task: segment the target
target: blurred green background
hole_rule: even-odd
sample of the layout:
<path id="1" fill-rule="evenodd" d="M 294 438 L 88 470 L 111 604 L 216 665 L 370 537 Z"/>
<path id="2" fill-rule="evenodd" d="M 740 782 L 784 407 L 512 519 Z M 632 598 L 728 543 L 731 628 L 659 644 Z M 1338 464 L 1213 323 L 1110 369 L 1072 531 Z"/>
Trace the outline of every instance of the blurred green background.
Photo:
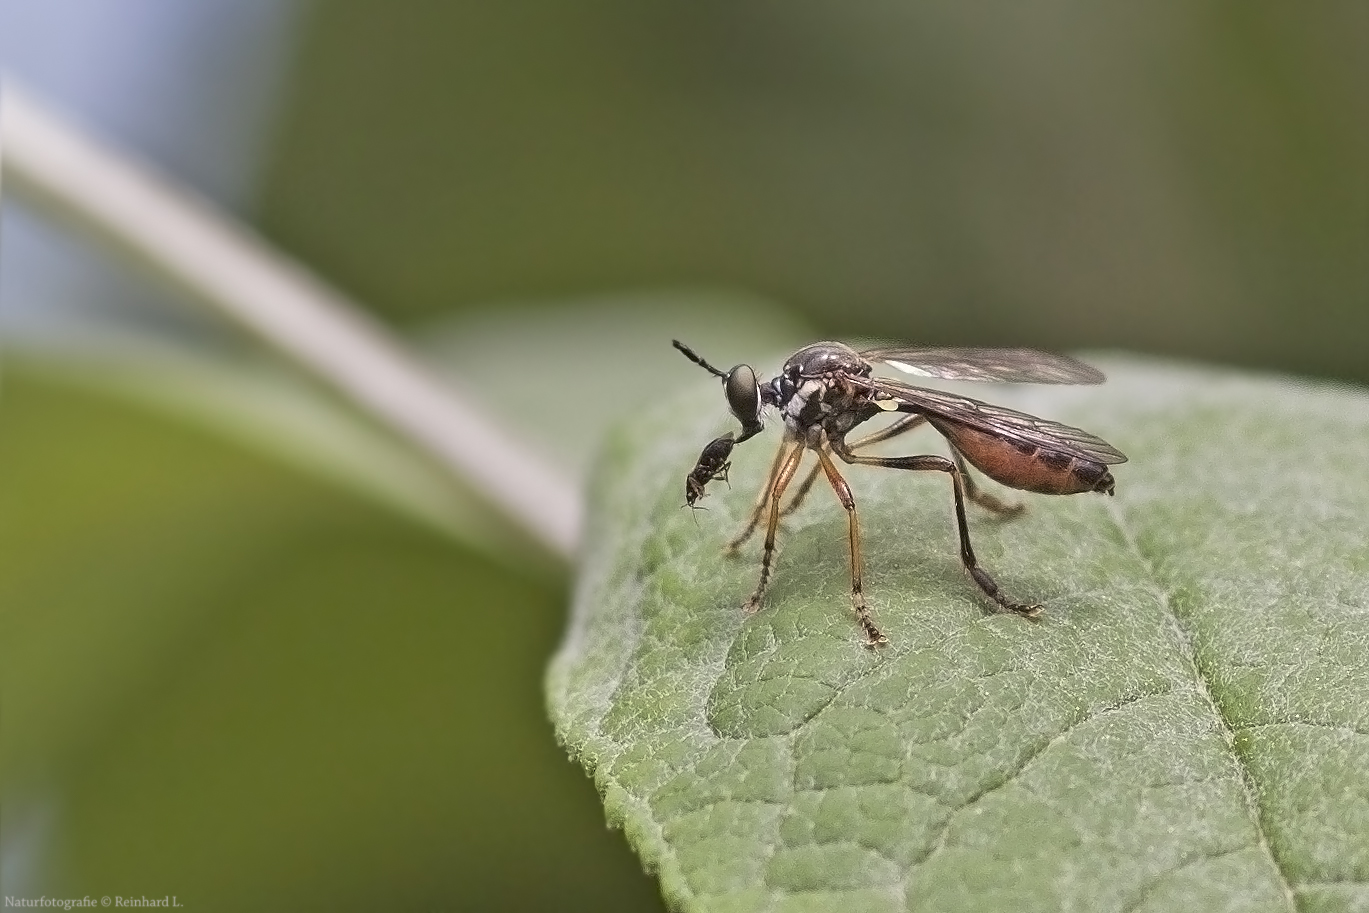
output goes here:
<path id="1" fill-rule="evenodd" d="M 772 297 L 807 314 L 821 333 L 880 335 L 928 342 L 1120 347 L 1369 381 L 1369 78 L 1369 9 L 1363 2 L 1287 3 L 782 3 L 406 4 L 402 10 L 365 0 L 324 2 L 306 33 L 291 99 L 273 150 L 262 222 L 269 234 L 394 319 L 411 322 L 473 302 L 667 284 L 731 284 Z"/>
<path id="2" fill-rule="evenodd" d="M 666 345 L 671 333 L 696 341 L 720 364 L 753 358 L 762 338 L 878 336 L 930 343 L 1128 349 L 1369 382 L 1369 6 L 1363 3 L 711 3 L 475 4 L 318 0 L 300 9 L 250 211 L 257 230 L 394 323 L 497 404 L 509 370 L 531 392 L 503 414 L 533 441 L 575 401 L 578 360 L 597 416 L 627 412 L 645 393 L 701 378 Z M 483 547 L 442 535 L 392 504 L 208 423 L 190 422 L 71 366 L 80 358 L 10 339 L 0 410 L 0 606 L 3 612 L 3 857 L 6 894 L 176 896 L 190 909 L 649 910 L 660 901 L 618 834 L 606 831 L 591 782 L 562 756 L 541 707 L 541 672 L 563 625 L 569 582 L 507 544 Z M 577 357 L 528 360 L 520 340 L 550 328 Z M 191 342 L 208 353 L 246 348 L 234 334 L 196 320 Z M 580 466 L 584 447 L 543 436 L 545 453 Z M 646 291 L 731 288 L 779 303 L 772 311 L 742 295 Z"/>

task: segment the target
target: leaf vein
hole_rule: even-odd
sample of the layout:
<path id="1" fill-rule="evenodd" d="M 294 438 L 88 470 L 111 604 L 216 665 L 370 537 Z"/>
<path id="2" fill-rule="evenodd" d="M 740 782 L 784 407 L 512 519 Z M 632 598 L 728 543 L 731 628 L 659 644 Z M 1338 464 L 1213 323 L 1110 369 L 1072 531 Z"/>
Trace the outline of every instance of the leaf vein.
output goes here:
<path id="1" fill-rule="evenodd" d="M 1212 689 L 1211 679 L 1199 659 L 1193 644 L 1192 634 L 1174 608 L 1169 589 L 1160 575 L 1156 562 L 1142 547 L 1130 527 L 1120 506 L 1109 502 L 1107 513 L 1125 544 L 1134 555 L 1153 582 L 1155 595 L 1173 633 L 1182 658 L 1190 670 L 1200 693 L 1215 717 L 1230 755 L 1236 767 L 1249 816 L 1258 838 L 1258 845 L 1275 871 L 1288 908 L 1293 913 L 1297 913 L 1298 905 L 1290 880 L 1274 851 L 1265 832 L 1260 804 L 1250 768 L 1236 746 L 1236 729 L 1223 713 Z"/>
<path id="2" fill-rule="evenodd" d="M 1233 732 L 1240 732 L 1257 729 L 1280 726 L 1301 726 L 1343 733 L 1348 735 L 1369 736 L 1369 730 L 1362 729 L 1354 726 L 1296 718 L 1284 718 L 1260 722 L 1243 724 L 1231 727 Z"/>
<path id="3" fill-rule="evenodd" d="M 1247 844 L 1231 849 L 1215 852 L 1198 854 L 1183 859 L 1170 868 L 1158 873 L 1146 883 L 1134 899 L 1125 905 L 1118 913 L 1130 913 L 1140 908 L 1151 895 L 1169 878 L 1187 869 L 1204 862 L 1219 859 L 1251 849 L 1259 849 L 1257 844 Z"/>
<path id="4" fill-rule="evenodd" d="M 957 806 L 953 807 L 950 813 L 942 823 L 939 831 L 930 843 L 930 848 L 916 863 L 924 863 L 944 847 L 946 838 L 956 816 L 970 809 L 989 795 L 1015 782 L 1028 767 L 1052 747 L 1065 739 L 1078 728 L 1105 715 L 1119 711 L 1146 698 L 1159 696 L 1169 693 L 1169 688 L 1128 695 L 1112 703 L 1091 712 L 1084 713 L 1067 723 L 1064 728 L 1025 754 L 1014 767 L 1000 779 L 988 783 L 973 793 Z"/>

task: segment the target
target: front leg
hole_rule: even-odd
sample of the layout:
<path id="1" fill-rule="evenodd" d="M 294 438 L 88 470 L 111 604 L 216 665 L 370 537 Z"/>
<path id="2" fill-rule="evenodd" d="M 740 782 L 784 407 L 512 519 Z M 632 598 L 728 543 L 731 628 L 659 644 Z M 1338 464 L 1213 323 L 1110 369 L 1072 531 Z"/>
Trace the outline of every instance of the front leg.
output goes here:
<path id="1" fill-rule="evenodd" d="M 746 524 L 724 547 L 724 555 L 735 555 L 740 548 L 750 537 L 758 526 L 768 505 L 768 500 L 781 470 L 786 453 L 787 440 L 782 440 L 773 460 L 765 484 L 758 494 Z"/>
<path id="2" fill-rule="evenodd" d="M 796 473 L 804 452 L 804 445 L 800 442 L 793 442 L 791 450 L 785 456 L 784 444 L 781 448 L 782 459 L 763 496 L 768 506 L 767 534 L 765 539 L 760 580 L 755 590 L 742 608 L 749 613 L 753 613 L 759 609 L 771 578 L 780 510 L 780 501 L 784 491 Z"/>
<path id="3" fill-rule="evenodd" d="M 724 552 L 733 556 L 750 537 L 758 526 L 765 509 L 765 494 L 779 469 L 784 451 L 782 447 L 775 458 L 767 485 L 755 504 L 747 523 L 734 538 L 727 543 Z M 889 426 L 849 444 L 850 450 L 858 450 L 903 434 L 925 423 L 925 415 L 909 415 L 901 418 Z M 812 468 L 799 485 L 789 502 L 781 508 L 780 517 L 785 517 L 797 510 L 805 499 L 823 468 L 820 462 Z M 980 503 L 977 491 L 972 490 L 968 493 L 976 503 Z M 1006 512 L 1013 512 L 1013 507 L 997 503 Z M 992 496 L 984 495 L 992 501 Z M 986 504 L 991 509 L 998 509 Z"/>

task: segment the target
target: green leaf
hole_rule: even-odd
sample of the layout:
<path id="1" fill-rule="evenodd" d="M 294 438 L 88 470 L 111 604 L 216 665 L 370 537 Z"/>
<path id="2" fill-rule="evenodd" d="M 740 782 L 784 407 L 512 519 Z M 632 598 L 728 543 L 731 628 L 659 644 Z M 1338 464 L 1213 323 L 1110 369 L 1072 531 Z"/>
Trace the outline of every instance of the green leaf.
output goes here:
<path id="1" fill-rule="evenodd" d="M 757 543 L 730 561 L 718 549 L 746 515 L 770 462 L 767 445 L 737 448 L 730 490 L 715 482 L 702 514 L 681 510 L 684 476 L 704 443 L 728 425 L 717 383 L 706 383 L 617 431 L 602 454 L 592 492 L 592 513 L 570 631 L 549 673 L 550 702 L 561 740 L 597 780 L 612 824 L 622 827 L 673 905 L 685 910 L 1369 910 L 1369 397 L 1360 391 L 1121 358 L 1098 359 L 1112 380 L 1102 388 L 977 388 L 972 395 L 1090 429 L 1126 451 L 1114 498 L 1022 496 L 1028 513 L 1005 522 L 975 511 L 970 530 L 981 561 L 1010 595 L 1046 603 L 1040 622 L 990 613 L 957 562 L 949 484 L 943 476 L 849 467 L 865 539 L 865 593 L 891 644 L 868 651 L 849 611 L 845 515 L 821 488 L 782 527 L 776 578 L 764 609 L 749 618 L 738 608 L 757 580 Z M 928 431 L 890 442 L 904 452 L 945 452 Z"/>

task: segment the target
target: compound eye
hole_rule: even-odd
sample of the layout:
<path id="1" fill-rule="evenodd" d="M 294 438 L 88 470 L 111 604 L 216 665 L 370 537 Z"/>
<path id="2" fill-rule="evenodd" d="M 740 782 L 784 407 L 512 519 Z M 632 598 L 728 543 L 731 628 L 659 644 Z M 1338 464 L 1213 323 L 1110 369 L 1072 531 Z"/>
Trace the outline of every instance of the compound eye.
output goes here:
<path id="1" fill-rule="evenodd" d="M 754 427 L 759 421 L 761 402 L 759 386 L 753 369 L 743 364 L 735 367 L 727 374 L 724 381 L 726 395 L 732 412 L 745 428 Z"/>

